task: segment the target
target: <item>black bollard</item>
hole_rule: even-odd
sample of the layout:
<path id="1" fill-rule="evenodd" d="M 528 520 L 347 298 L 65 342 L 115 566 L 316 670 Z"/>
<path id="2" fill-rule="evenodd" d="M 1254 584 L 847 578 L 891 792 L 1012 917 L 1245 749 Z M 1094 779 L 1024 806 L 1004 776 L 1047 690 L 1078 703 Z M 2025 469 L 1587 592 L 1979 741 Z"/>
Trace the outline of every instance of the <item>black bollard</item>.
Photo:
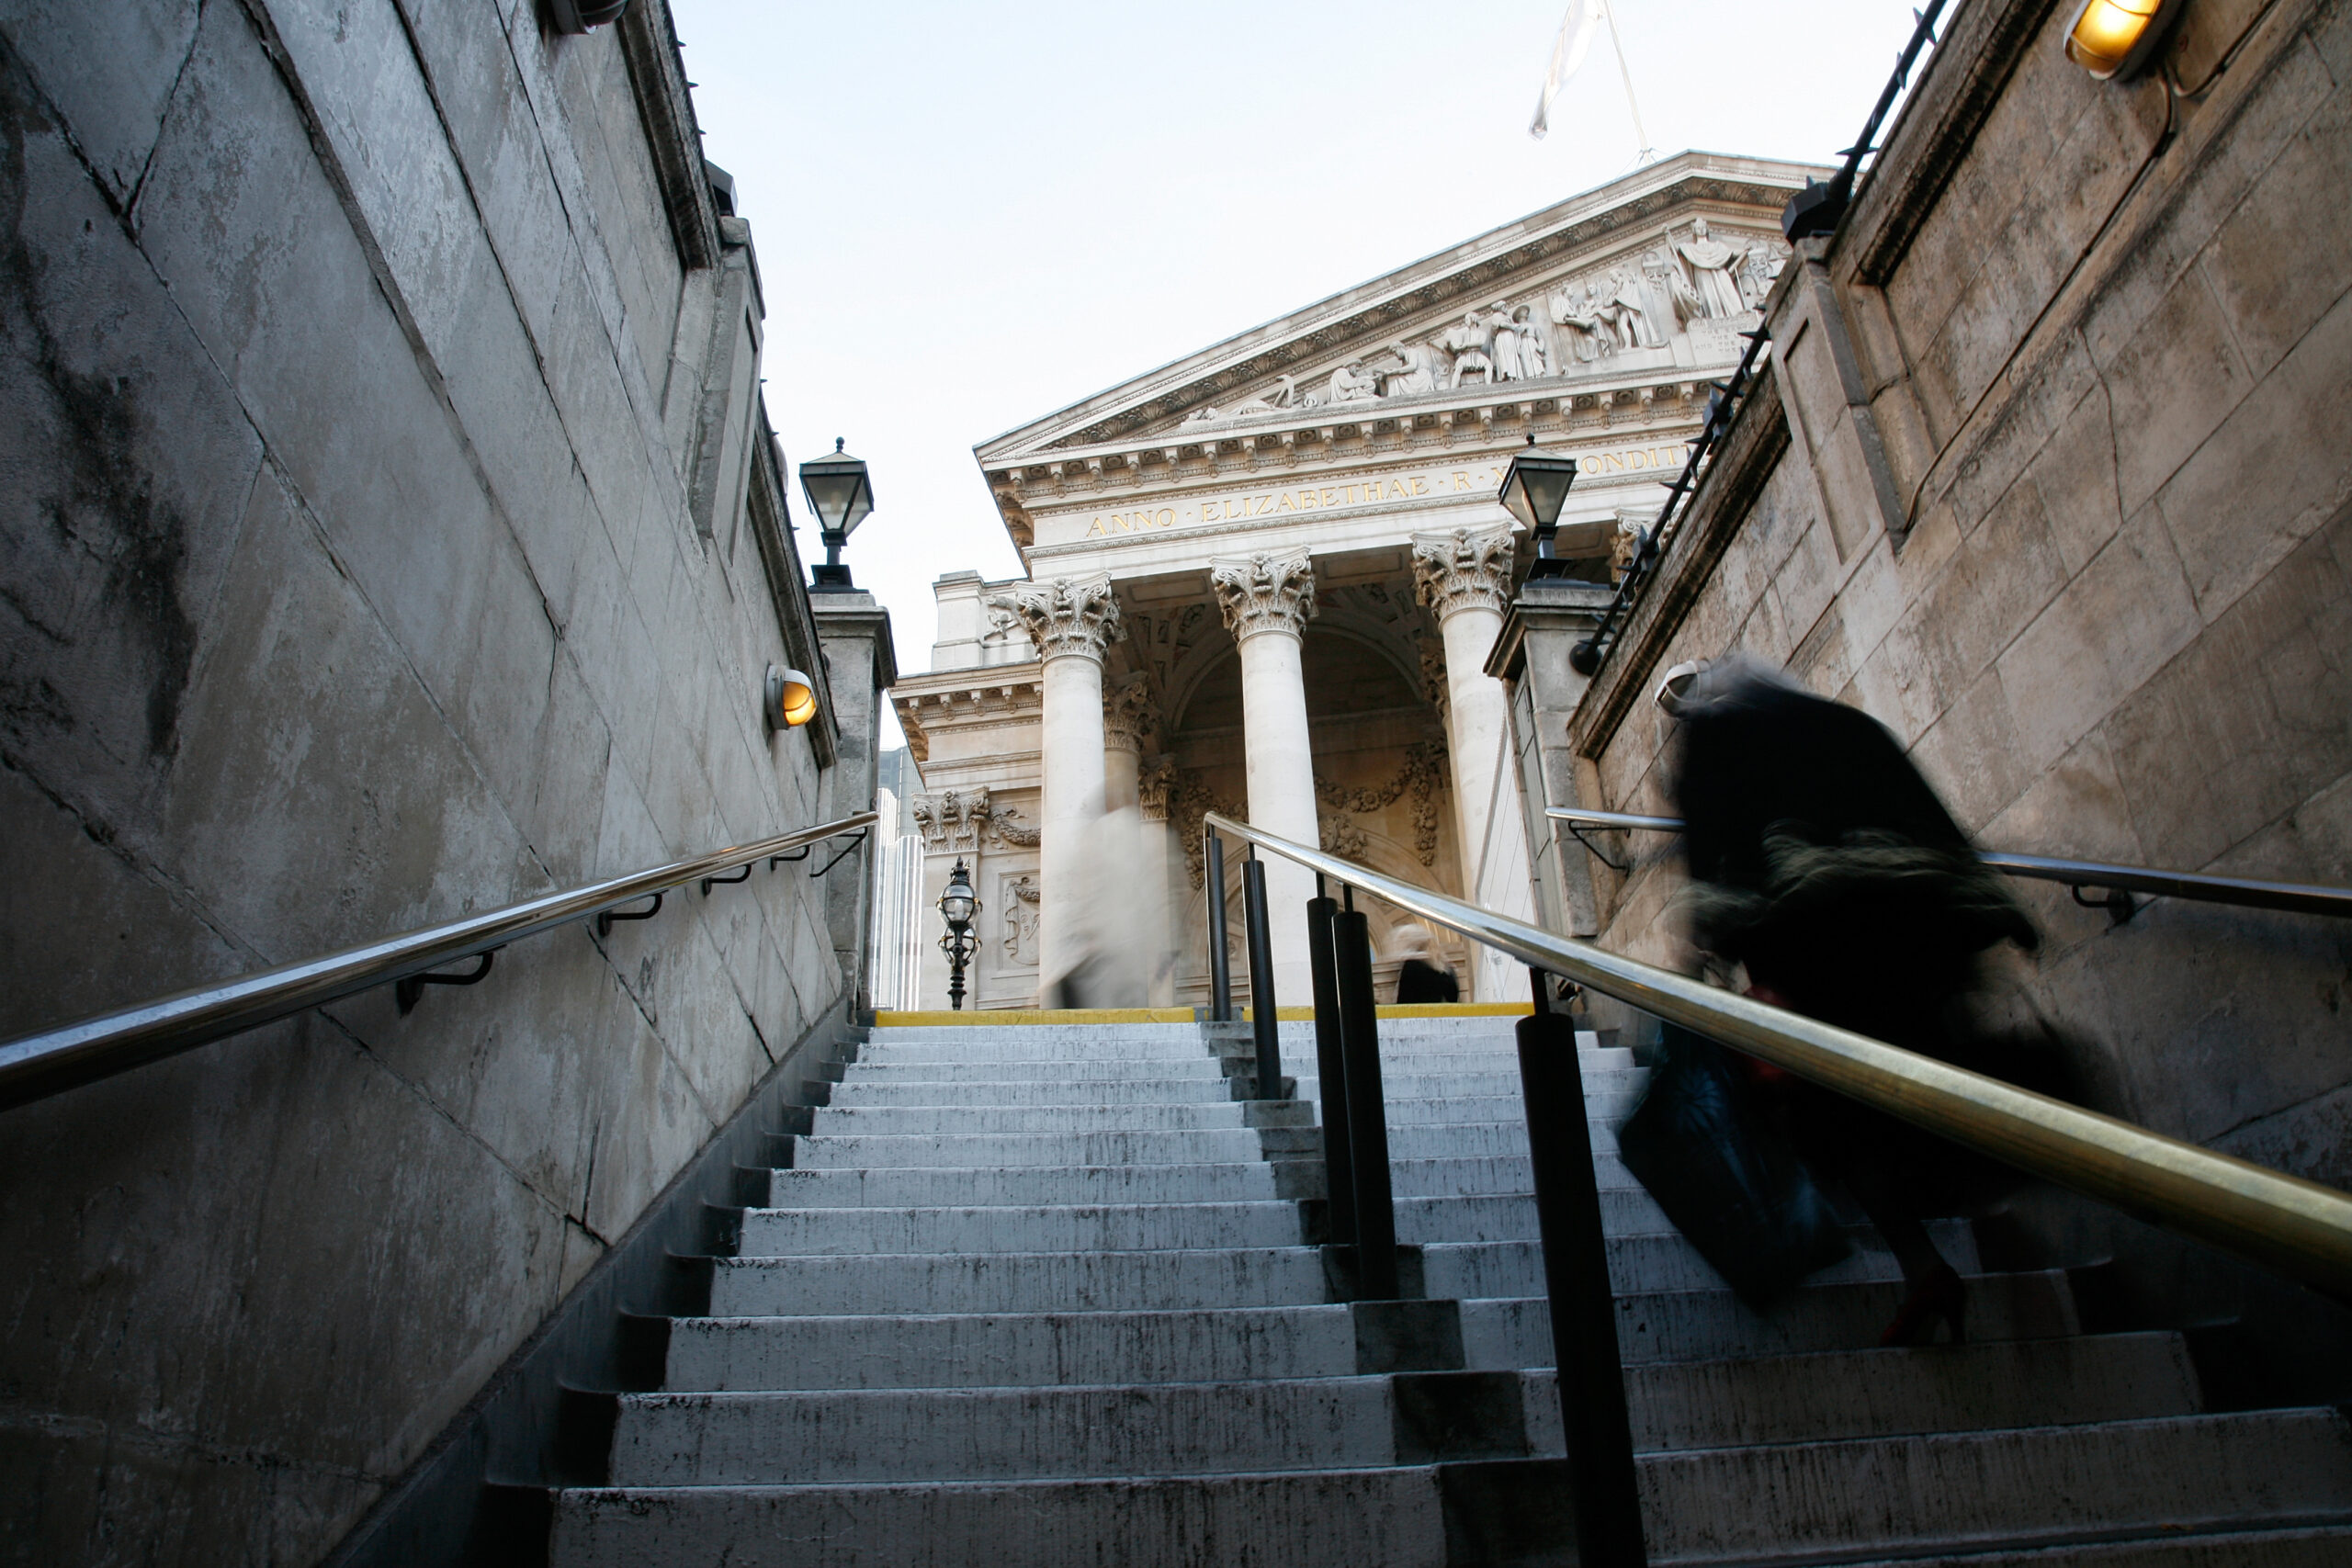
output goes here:
<path id="1" fill-rule="evenodd" d="M 1208 929 L 1206 934 L 1211 976 L 1210 1021 L 1225 1023 L 1232 1020 L 1232 1010 L 1222 839 L 1214 829 L 1204 829 Z"/>
<path id="2" fill-rule="evenodd" d="M 1252 1019 L 1257 1066 L 1257 1098 L 1266 1100 L 1283 1099 L 1278 1032 L 1278 1016 L 1263 863 L 1255 856 L 1254 846 L 1243 868 L 1246 938 L 1250 974 Z"/>
<path id="3" fill-rule="evenodd" d="M 1357 1240 L 1353 1166 L 1350 1131 L 1335 940 L 1336 901 L 1320 895 L 1306 906 L 1311 963 L 1317 1066 L 1320 1083 L 1318 1114 L 1322 1128 L 1327 1178 L 1329 1241 L 1352 1246 Z"/>
<path id="4" fill-rule="evenodd" d="M 1550 1010 L 1543 974 L 1533 971 L 1536 1013 L 1517 1025 L 1518 1048 L 1562 1412 L 1575 1495 L 1578 1561 L 1586 1568 L 1644 1568 L 1646 1561 L 1613 1297 L 1573 1019 Z"/>
<path id="5" fill-rule="evenodd" d="M 1334 944 L 1355 1201 L 1360 1286 L 1365 1299 L 1394 1300 L 1398 1295 L 1398 1261 L 1380 1062 L 1368 919 L 1363 913 L 1349 908 L 1334 917 Z"/>

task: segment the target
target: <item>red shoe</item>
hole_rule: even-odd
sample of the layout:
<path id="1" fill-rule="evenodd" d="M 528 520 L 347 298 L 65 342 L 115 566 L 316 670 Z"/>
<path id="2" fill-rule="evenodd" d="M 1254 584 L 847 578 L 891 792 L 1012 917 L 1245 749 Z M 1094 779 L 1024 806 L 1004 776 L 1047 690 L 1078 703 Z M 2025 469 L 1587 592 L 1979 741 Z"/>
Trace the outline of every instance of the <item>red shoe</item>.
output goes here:
<path id="1" fill-rule="evenodd" d="M 1917 1346 L 1931 1343 L 1939 1319 L 1950 1326 L 1951 1344 L 1963 1344 L 1964 1286 L 1954 1269 L 1947 1265 L 1933 1270 L 1909 1292 L 1892 1323 L 1883 1330 L 1880 1341 L 1882 1348 Z"/>

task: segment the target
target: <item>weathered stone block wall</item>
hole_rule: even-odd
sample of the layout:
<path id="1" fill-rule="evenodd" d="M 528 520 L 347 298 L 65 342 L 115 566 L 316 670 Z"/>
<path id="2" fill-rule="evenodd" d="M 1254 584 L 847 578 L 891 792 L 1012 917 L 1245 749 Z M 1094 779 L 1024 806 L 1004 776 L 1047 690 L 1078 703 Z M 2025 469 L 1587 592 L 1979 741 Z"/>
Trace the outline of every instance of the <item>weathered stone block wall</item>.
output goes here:
<path id="1" fill-rule="evenodd" d="M 2352 10 L 2338 0 L 2193 6 L 2167 82 L 2096 83 L 2060 53 L 2070 6 L 1980 0 L 1961 10 L 1840 235 L 1802 248 L 1770 302 L 1776 359 L 1623 643 L 1577 711 L 1577 793 L 1587 806 L 1663 812 L 1668 719 L 1647 699 L 1662 670 L 1684 659 L 1749 653 L 1886 722 L 1988 847 L 2344 886 L 2352 874 L 2352 407 L 2341 393 L 2352 356 Z M 2021 979 L 2035 1004 L 2091 1042 L 2098 1102 L 2136 1121 L 2342 1186 L 2352 1185 L 2352 932 L 2324 920 L 2159 900 L 2120 928 L 2039 883 L 2021 886 L 2052 939 Z M 1594 865 L 1611 947 L 1671 957 L 1672 843 L 1636 837 L 1630 879 Z"/>
<path id="2" fill-rule="evenodd" d="M 768 661 L 822 671 L 757 403 L 758 282 L 744 226 L 710 210 L 664 6 L 584 39 L 548 37 L 528 0 L 259 0 L 67 6 L 8 0 L 0 15 L 0 1035 L 858 808 L 822 782 L 833 720 L 771 739 L 757 706 Z M 844 969 L 804 866 L 594 935 L 577 927 L 507 949 L 482 987 L 434 992 L 405 1020 L 384 990 L 6 1115 L 0 1145 L 0 1554 L 14 1562 L 311 1562 L 330 1549 L 789 1050 L 846 1003 Z"/>

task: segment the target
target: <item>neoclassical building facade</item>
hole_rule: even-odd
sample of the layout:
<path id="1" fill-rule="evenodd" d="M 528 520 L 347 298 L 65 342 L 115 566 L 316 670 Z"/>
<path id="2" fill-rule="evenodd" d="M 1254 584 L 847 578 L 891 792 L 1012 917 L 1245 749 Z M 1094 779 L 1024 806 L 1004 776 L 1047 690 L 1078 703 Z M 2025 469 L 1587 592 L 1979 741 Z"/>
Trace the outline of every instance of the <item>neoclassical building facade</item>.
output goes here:
<path id="1" fill-rule="evenodd" d="M 1543 810 L 1514 760 L 1510 692 L 1488 665 L 1531 547 L 1495 499 L 1510 455 L 1530 444 L 1580 462 L 1558 540 L 1577 576 L 1605 584 L 1657 508 L 1786 257 L 1779 210 L 1815 168 L 1685 152 L 1189 356 L 984 443 L 975 453 L 1028 576 L 1001 583 L 955 571 L 936 581 L 940 628 L 929 671 L 901 678 L 892 698 L 922 777 L 911 812 L 925 842 L 924 888 L 937 889 L 960 857 L 984 903 L 970 987 L 977 1006 L 1198 1004 L 1207 999 L 1208 907 L 1200 819 L 1214 808 L 1395 874 L 1518 915 L 1534 910 L 1530 852 Z M 1309 998 L 1302 911 L 1313 877 L 1278 860 L 1270 864 L 1278 1001 Z M 1442 940 L 1469 997 L 1518 1000 L 1524 977 Z M 945 1006 L 946 964 L 933 953 L 920 987 L 924 1006 Z M 1393 971 L 1393 911 L 1373 909 L 1383 984 Z M 1238 864 L 1227 864 L 1237 979 L 1242 976 Z"/>

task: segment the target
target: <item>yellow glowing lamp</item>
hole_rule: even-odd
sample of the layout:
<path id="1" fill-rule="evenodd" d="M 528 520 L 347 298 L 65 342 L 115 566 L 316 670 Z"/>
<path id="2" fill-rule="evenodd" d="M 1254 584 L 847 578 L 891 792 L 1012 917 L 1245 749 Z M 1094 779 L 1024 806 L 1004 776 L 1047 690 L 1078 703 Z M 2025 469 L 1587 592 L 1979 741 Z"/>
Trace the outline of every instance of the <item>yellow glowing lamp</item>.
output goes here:
<path id="1" fill-rule="evenodd" d="M 2173 0 L 2083 0 L 2064 41 L 2066 56 L 2097 79 L 2138 75 L 2154 55 L 2166 30 L 2163 25 Z"/>
<path id="2" fill-rule="evenodd" d="M 766 672 L 764 709 L 769 729 L 773 730 L 803 726 L 815 716 L 819 708 L 811 677 L 796 669 L 785 669 L 770 664 Z"/>

